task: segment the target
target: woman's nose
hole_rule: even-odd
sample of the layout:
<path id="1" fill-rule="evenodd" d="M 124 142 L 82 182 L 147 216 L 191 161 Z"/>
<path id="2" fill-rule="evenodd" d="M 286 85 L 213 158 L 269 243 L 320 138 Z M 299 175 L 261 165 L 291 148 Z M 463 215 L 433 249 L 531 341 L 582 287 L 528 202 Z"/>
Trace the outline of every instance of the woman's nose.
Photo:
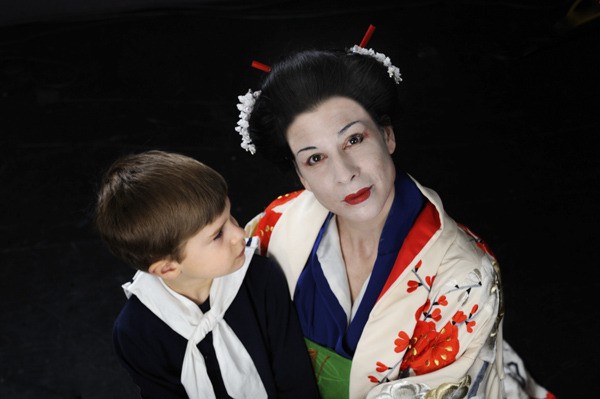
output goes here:
<path id="1" fill-rule="evenodd" d="M 337 182 L 342 183 L 346 183 L 352 181 L 358 174 L 358 168 L 354 161 L 349 157 L 345 155 L 341 155 L 334 160 L 334 171 Z"/>

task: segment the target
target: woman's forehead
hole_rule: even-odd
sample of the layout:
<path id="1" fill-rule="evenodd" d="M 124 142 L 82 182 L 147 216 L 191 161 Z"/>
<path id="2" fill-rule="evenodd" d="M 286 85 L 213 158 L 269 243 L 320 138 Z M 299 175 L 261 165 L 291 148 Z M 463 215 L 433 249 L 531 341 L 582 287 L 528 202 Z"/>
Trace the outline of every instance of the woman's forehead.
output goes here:
<path id="1" fill-rule="evenodd" d="M 345 133 L 348 127 L 354 125 L 365 125 L 372 124 L 371 118 L 364 108 L 354 100 L 342 97 L 334 97 L 325 101 L 313 110 L 304 112 L 296 117 L 287 130 L 288 142 L 295 138 L 309 136 L 313 134 L 333 134 L 337 135 Z"/>

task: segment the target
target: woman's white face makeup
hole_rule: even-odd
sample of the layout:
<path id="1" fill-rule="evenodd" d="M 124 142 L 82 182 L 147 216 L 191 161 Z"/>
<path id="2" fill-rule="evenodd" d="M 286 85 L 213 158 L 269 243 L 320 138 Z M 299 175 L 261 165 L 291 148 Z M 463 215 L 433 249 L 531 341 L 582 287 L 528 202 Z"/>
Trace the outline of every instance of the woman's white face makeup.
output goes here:
<path id="1" fill-rule="evenodd" d="M 344 97 L 332 97 L 324 102 L 315 109 L 297 116 L 287 131 L 287 140 L 294 156 L 298 174 L 302 183 L 307 190 L 312 191 L 320 203 L 339 217 L 358 222 L 372 220 L 390 208 L 394 193 L 395 168 L 391 155 L 395 149 L 395 138 L 391 126 L 381 131 L 363 107 L 355 101 Z"/>

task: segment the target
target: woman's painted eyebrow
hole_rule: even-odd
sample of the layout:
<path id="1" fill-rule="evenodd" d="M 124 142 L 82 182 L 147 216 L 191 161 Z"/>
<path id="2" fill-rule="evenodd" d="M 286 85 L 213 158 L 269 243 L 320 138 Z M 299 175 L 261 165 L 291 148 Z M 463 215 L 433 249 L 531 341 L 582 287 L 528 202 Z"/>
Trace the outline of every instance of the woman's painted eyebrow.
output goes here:
<path id="1" fill-rule="evenodd" d="M 346 125 L 339 130 L 337 134 L 339 136 L 343 134 L 353 125 L 361 122 L 360 120 L 356 120 L 356 121 L 351 122 Z M 311 150 L 317 148 L 314 146 L 309 146 L 301 149 L 296 152 L 296 156 L 300 154 L 303 151 Z"/>
<path id="2" fill-rule="evenodd" d="M 338 136 L 343 134 L 352 126 L 357 123 L 361 122 L 360 120 L 356 120 L 356 121 L 351 122 L 345 126 L 338 132 Z"/>

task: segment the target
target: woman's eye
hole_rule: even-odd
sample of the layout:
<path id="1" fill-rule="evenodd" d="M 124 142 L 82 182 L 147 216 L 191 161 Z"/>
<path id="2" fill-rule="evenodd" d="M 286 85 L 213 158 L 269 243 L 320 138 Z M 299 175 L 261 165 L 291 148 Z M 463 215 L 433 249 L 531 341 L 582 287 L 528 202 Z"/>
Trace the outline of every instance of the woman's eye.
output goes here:
<path id="1" fill-rule="evenodd" d="M 349 145 L 353 145 L 361 143 L 364 139 L 364 136 L 361 134 L 354 134 L 348 138 L 347 142 Z"/>
<path id="2" fill-rule="evenodd" d="M 319 154 L 316 154 L 312 155 L 308 158 L 307 163 L 309 165 L 313 165 L 317 163 L 322 160 L 323 156 Z"/>

